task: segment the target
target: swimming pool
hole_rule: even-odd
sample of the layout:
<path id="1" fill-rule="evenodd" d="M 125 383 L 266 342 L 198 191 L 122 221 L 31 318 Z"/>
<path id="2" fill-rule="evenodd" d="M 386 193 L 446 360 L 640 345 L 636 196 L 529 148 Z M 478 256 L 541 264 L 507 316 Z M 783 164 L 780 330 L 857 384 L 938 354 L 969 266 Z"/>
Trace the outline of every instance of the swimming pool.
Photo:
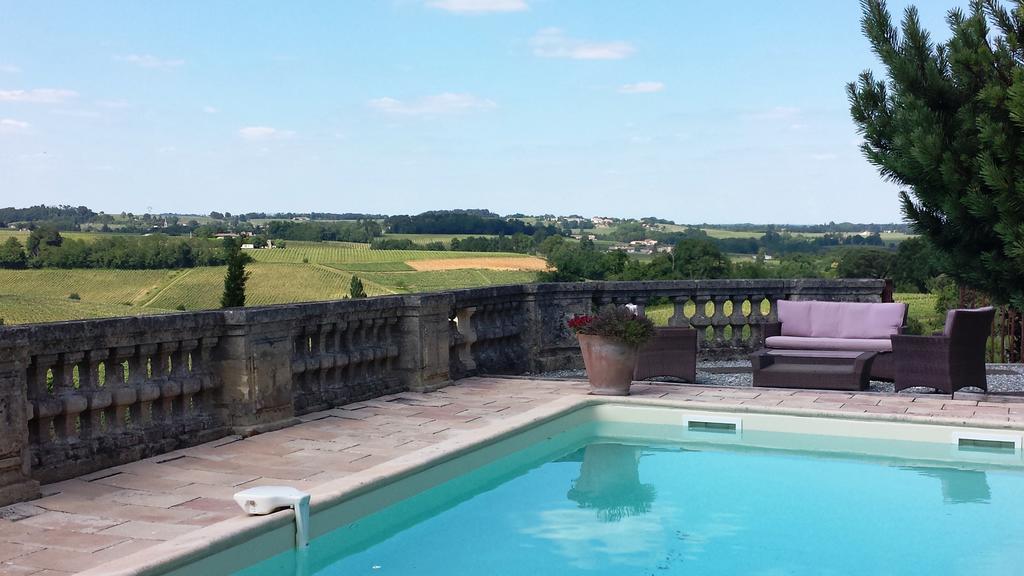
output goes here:
<path id="1" fill-rule="evenodd" d="M 362 494 L 314 516 L 314 540 L 306 552 L 288 550 L 235 572 L 239 576 L 294 574 L 440 575 L 769 574 L 1011 574 L 1024 572 L 1020 551 L 1024 546 L 1024 473 L 1019 432 L 1002 433 L 917 424 L 763 415 L 700 414 L 666 408 L 602 405 L 582 409 L 441 465 Z M 221 553 L 218 566 L 228 566 L 251 552 Z M 197 565 L 175 573 L 205 573 Z"/>

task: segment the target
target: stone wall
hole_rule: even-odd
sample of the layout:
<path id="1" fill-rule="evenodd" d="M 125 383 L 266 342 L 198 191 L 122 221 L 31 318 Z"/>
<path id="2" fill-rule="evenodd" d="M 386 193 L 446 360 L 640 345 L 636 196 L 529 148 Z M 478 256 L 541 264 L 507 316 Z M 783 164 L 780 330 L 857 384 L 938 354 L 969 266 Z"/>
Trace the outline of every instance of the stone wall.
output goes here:
<path id="1" fill-rule="evenodd" d="M 775 318 L 775 302 L 780 299 L 879 301 L 884 283 L 871 280 L 722 280 L 681 282 L 607 282 L 502 286 L 437 293 L 188 313 L 4 327 L 0 329 L 0 505 L 38 495 L 38 483 L 56 481 L 236 433 L 251 434 L 287 425 L 303 414 L 403 390 L 425 391 L 471 374 L 515 374 L 581 367 L 578 347 L 565 322 L 602 304 L 669 302 L 673 305 L 672 325 L 691 325 L 706 332 L 701 355 L 713 357 L 744 354 L 760 344 L 760 325 Z"/>

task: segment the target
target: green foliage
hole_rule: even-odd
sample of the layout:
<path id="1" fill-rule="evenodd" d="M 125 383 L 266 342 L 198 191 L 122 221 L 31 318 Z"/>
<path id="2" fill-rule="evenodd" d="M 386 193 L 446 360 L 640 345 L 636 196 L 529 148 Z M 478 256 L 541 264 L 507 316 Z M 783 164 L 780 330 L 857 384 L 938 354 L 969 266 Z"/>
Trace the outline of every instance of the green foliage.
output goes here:
<path id="1" fill-rule="evenodd" d="M 20 269 L 25 267 L 27 262 L 27 258 L 22 245 L 16 238 L 10 237 L 2 244 L 0 244 L 0 268 L 13 269 Z"/>
<path id="2" fill-rule="evenodd" d="M 839 278 L 873 278 L 880 279 L 889 278 L 892 272 L 895 256 L 890 252 L 882 250 L 863 248 L 845 250 L 840 258 L 836 273 Z"/>
<path id="3" fill-rule="evenodd" d="M 374 250 L 417 250 L 444 251 L 448 248 L 441 242 L 430 242 L 422 245 L 417 243 L 410 239 L 379 238 L 374 240 L 369 247 Z"/>
<path id="4" fill-rule="evenodd" d="M 159 234 L 147 236 L 100 237 L 92 241 L 71 238 L 65 239 L 58 245 L 43 244 L 28 262 L 30 266 L 40 268 L 88 268 L 143 269 L 189 268 L 197 266 L 214 266 L 226 263 L 217 240 L 178 238 Z"/>
<path id="5" fill-rule="evenodd" d="M 952 36 L 946 44 L 933 44 L 914 7 L 907 7 L 900 31 L 895 27 L 884 0 L 863 0 L 863 30 L 886 69 L 886 80 L 877 80 L 869 70 L 862 73 L 858 81 L 847 86 L 853 120 L 864 137 L 862 151 L 883 177 L 902 186 L 900 196 L 905 217 L 949 259 L 948 273 L 962 284 L 989 294 L 995 301 L 1024 306 L 1024 163 L 1020 162 L 1024 148 L 1024 54 L 1024 4 L 1017 2 L 1010 12 L 997 0 L 974 0 L 967 14 L 955 7 L 947 14 Z"/>
<path id="6" fill-rule="evenodd" d="M 224 238 L 224 255 L 228 265 L 226 274 L 224 278 L 224 289 L 221 301 L 221 308 L 236 307 L 241 307 L 245 305 L 246 295 L 245 296 L 246 284 L 251 275 L 246 271 L 245 265 L 252 260 L 247 254 L 241 251 L 239 242 L 232 238 Z"/>
<path id="7" fill-rule="evenodd" d="M 350 282 L 350 298 L 366 298 L 367 296 L 364 288 L 363 283 L 358 276 L 353 275 Z"/>
<path id="8" fill-rule="evenodd" d="M 275 221 L 268 222 L 266 226 L 267 232 L 270 238 L 275 239 L 312 241 L 338 241 L 368 243 L 374 238 L 381 236 L 383 232 L 379 223 L 372 220 L 362 220 L 355 222 L 309 222 Z"/>
<path id="9" fill-rule="evenodd" d="M 26 244 L 26 249 L 29 256 L 35 257 L 46 247 L 61 247 L 63 240 L 56 227 L 49 225 L 41 225 L 32 230 Z"/>
<path id="10" fill-rule="evenodd" d="M 618 339 L 631 346 L 638 346 L 648 341 L 654 334 L 654 323 L 645 316 L 638 315 L 624 307 L 612 305 L 607 305 L 600 308 L 596 314 L 587 316 L 577 316 L 570 321 L 569 326 L 578 334 L 595 335 Z"/>
<path id="11" fill-rule="evenodd" d="M 484 237 L 474 236 L 460 239 L 456 238 L 451 240 L 451 249 L 456 250 L 476 252 L 504 252 L 528 254 L 534 252 L 538 243 L 534 242 L 539 238 L 547 238 L 538 234 L 531 237 L 525 234 L 518 233 L 511 236 Z"/>
<path id="12" fill-rule="evenodd" d="M 619 252 L 602 252 L 596 249 L 592 241 L 570 242 L 559 236 L 551 236 L 540 247 L 541 252 L 547 255 L 547 260 L 557 269 L 541 273 L 539 278 L 543 281 L 556 282 L 566 282 L 584 280 L 599 280 L 612 279 L 623 272 L 629 259 L 627 255 Z"/>
<path id="13" fill-rule="evenodd" d="M 934 307 L 936 312 L 945 315 L 948 310 L 959 307 L 960 296 L 958 287 L 950 276 L 942 275 L 931 280 L 928 285 L 928 291 L 936 297 Z"/>
<path id="14" fill-rule="evenodd" d="M 943 272 L 946 267 L 941 253 L 935 250 L 927 239 L 922 237 L 907 239 L 899 245 L 893 265 L 892 275 L 897 291 L 926 292 L 928 288 L 928 282 Z"/>
<path id="15" fill-rule="evenodd" d="M 81 300 L 81 296 L 76 292 L 73 292 L 68 295 L 68 299 L 71 300 Z"/>
<path id="16" fill-rule="evenodd" d="M 731 262 L 713 241 L 701 239 L 684 239 L 677 244 L 673 250 L 673 270 L 683 278 L 692 279 L 704 279 L 725 278 L 729 276 L 731 268 Z"/>
<path id="17" fill-rule="evenodd" d="M 822 260 L 813 256 L 802 254 L 796 254 L 782 258 L 774 271 L 775 277 L 782 278 L 820 278 L 826 276 L 827 264 L 823 264 Z M 831 258 L 828 258 L 828 263 L 831 264 Z"/>

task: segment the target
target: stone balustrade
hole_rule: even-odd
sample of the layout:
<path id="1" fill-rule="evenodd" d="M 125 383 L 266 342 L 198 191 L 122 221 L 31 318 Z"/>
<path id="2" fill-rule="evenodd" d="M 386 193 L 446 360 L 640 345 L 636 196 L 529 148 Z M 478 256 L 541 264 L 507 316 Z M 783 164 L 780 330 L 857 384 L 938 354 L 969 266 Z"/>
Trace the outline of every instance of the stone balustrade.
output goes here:
<path id="1" fill-rule="evenodd" d="M 762 323 L 774 320 L 778 299 L 879 301 L 884 282 L 871 280 L 719 280 L 656 282 L 607 282 L 502 286 L 437 293 L 202 312 L 0 327 L 0 504 L 36 496 L 39 482 L 55 481 L 236 433 L 250 434 L 291 424 L 299 415 L 403 390 L 431 390 L 473 373 L 515 374 L 581 367 L 581 357 L 567 319 L 605 304 L 670 305 L 669 325 L 691 325 L 706 332 L 701 355 L 716 357 L 746 353 L 760 345 Z"/>

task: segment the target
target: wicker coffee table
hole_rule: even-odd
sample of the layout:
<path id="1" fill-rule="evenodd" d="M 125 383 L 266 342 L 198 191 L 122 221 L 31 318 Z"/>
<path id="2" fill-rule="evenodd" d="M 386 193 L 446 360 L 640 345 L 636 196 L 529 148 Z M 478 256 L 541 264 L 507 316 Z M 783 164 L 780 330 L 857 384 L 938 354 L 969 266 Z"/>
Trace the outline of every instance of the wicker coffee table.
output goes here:
<path id="1" fill-rule="evenodd" d="M 813 389 L 857 391 L 868 389 L 870 379 L 871 367 L 877 352 L 796 350 L 780 350 L 764 349 L 751 355 L 751 362 L 753 369 L 753 386 L 758 387 Z"/>

